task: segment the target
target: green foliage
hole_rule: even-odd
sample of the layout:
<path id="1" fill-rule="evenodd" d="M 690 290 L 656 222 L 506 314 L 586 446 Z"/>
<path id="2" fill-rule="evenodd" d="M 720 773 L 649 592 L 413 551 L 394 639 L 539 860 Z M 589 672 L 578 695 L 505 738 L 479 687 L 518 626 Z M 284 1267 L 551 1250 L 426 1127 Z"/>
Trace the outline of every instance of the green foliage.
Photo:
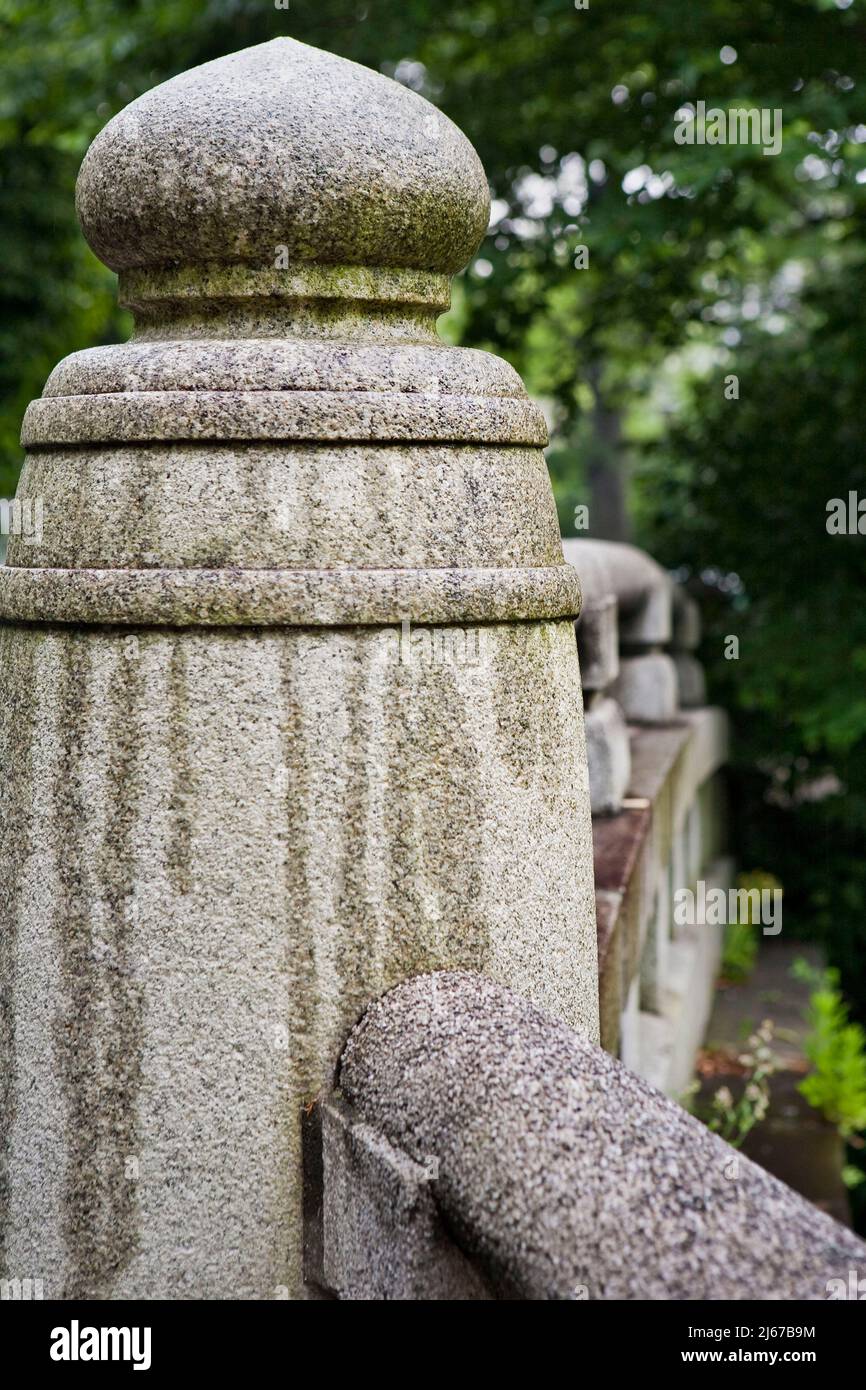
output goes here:
<path id="1" fill-rule="evenodd" d="M 843 79 L 862 26 L 858 14 L 807 0 L 768 4 L 745 17 L 737 0 L 712 0 L 687 15 L 678 0 L 635 0 L 626 8 L 599 5 L 579 12 L 570 0 L 463 0 L 444 8 L 425 0 L 383 0 L 363 6 L 340 0 L 298 1 L 285 10 L 250 0 L 61 0 L 49 7 L 30 0 L 4 0 L 0 15 L 6 62 L 0 84 L 0 212 L 12 293 L 3 307 L 13 356 L 6 386 L 12 394 L 0 432 L 8 471 L 18 463 L 13 441 L 21 398 L 37 388 L 44 364 L 70 348 L 119 332 L 109 304 L 110 282 L 79 246 L 72 211 L 72 186 L 80 157 L 101 123 L 138 93 L 177 71 L 282 33 L 326 47 L 398 76 L 438 102 L 472 137 L 486 166 L 498 216 L 481 253 L 492 273 L 465 276 L 466 341 L 503 351 L 524 371 L 533 390 L 556 401 L 564 437 L 587 410 L 580 388 L 590 381 L 607 406 L 630 402 L 668 353 L 719 335 L 718 303 L 776 272 L 791 255 L 845 258 L 847 237 L 827 236 L 863 207 L 863 192 L 853 179 L 863 162 L 859 145 L 843 137 L 834 153 L 843 170 L 822 182 L 797 180 L 802 159 L 815 152 L 811 132 L 847 132 L 859 121 L 859 93 Z M 784 151 L 768 159 L 754 146 L 676 145 L 674 116 L 684 101 L 755 103 L 784 110 Z M 621 180 L 634 169 L 647 170 L 644 186 L 624 194 Z M 579 245 L 589 247 L 589 268 L 574 269 Z M 736 46 L 737 61 L 727 65 L 718 57 L 724 45 Z"/>
<path id="2" fill-rule="evenodd" d="M 843 1137 L 848 1138 L 866 1129 L 866 1031 L 857 1024 L 849 1021 L 849 1010 L 839 989 L 839 972 L 833 969 L 817 970 L 800 958 L 791 971 L 796 977 L 812 986 L 807 1017 L 810 1030 L 803 1047 L 813 1069 L 798 1088 L 809 1103 L 837 1128 Z"/>
<path id="3" fill-rule="evenodd" d="M 727 924 L 724 940 L 721 967 L 722 978 L 734 983 L 740 983 L 749 977 L 756 963 L 759 946 L 759 935 L 756 929 L 760 922 L 760 917 L 754 915 L 754 903 L 748 899 L 745 917 Z M 781 888 L 779 880 L 774 876 L 761 870 L 738 875 L 737 888 L 748 892 L 752 890 L 772 892 Z"/>
<path id="4" fill-rule="evenodd" d="M 737 921 L 728 924 L 725 931 L 721 968 L 721 973 L 724 979 L 734 983 L 744 982 L 751 974 L 757 958 L 758 948 L 758 938 L 752 923 Z"/>

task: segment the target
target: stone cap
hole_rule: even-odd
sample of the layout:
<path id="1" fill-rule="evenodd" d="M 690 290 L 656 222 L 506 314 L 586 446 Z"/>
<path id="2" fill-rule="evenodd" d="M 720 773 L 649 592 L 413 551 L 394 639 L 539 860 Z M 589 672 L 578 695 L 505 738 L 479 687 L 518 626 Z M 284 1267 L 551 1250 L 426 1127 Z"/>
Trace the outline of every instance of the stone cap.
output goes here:
<path id="1" fill-rule="evenodd" d="M 96 254 L 115 271 L 220 261 L 272 268 L 279 246 L 292 261 L 407 268 L 450 275 L 468 263 L 486 230 L 490 198 L 483 168 L 470 142 L 438 109 L 405 87 L 363 66 L 285 37 L 195 67 L 146 93 L 112 119 L 90 147 L 79 174 L 76 205 L 84 234 Z"/>
<path id="2" fill-rule="evenodd" d="M 548 440 L 544 420 L 511 367 L 488 354 L 445 346 L 436 335 L 436 317 L 449 305 L 450 275 L 470 258 L 487 226 L 489 197 L 483 169 L 469 141 L 434 106 L 379 73 L 288 39 L 279 39 L 186 72 L 139 98 L 108 124 L 84 158 L 76 195 L 83 229 L 97 255 L 120 272 L 119 296 L 137 320 L 130 344 L 101 346 L 66 358 L 26 413 L 21 439 L 29 451 L 17 496 L 46 506 L 37 535 L 13 538 L 0 581 L 0 616 L 15 621 L 192 626 L 338 626 L 551 620 L 580 613 L 578 576 L 563 562 L 554 501 L 540 449 Z"/>

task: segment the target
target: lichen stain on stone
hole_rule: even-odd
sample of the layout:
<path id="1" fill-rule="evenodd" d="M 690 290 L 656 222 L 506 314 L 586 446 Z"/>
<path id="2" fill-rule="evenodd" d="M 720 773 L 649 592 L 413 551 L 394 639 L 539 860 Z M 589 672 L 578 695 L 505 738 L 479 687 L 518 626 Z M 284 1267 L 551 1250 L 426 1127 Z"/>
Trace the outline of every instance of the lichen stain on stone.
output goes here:
<path id="1" fill-rule="evenodd" d="M 393 731 L 384 752 L 388 771 L 385 835 L 392 890 L 386 959 L 389 963 L 387 986 L 411 975 L 449 966 L 484 971 L 490 948 L 480 864 L 485 793 L 483 768 L 470 734 L 471 714 L 454 667 L 447 660 L 415 661 L 397 665 L 390 693 L 394 706 L 387 722 Z"/>
<path id="2" fill-rule="evenodd" d="M 137 637 L 109 639 L 116 652 L 114 674 L 108 700 L 107 820 L 102 849 L 99 882 L 103 892 L 109 952 L 104 978 L 112 1022 L 104 1053 L 104 1065 L 111 1080 L 115 1175 L 114 1220 L 116 1252 L 128 1262 L 137 1247 L 137 1187 L 125 1173 L 126 1159 L 141 1152 L 137 1134 L 138 1099 L 141 1087 L 144 1038 L 144 1002 L 142 986 L 135 980 L 133 950 L 138 928 L 133 834 L 138 808 L 136 769 L 139 717 L 146 696 Z"/>
<path id="3" fill-rule="evenodd" d="M 382 990 L 382 941 L 387 905 L 376 900 L 370 889 L 371 861 L 379 861 L 388 851 L 377 826 L 371 826 L 373 792 L 371 773 L 378 774 L 378 731 L 381 727 L 375 680 L 371 681 L 373 649 L 367 636 L 357 633 L 348 638 L 343 662 L 342 704 L 349 726 L 342 745 L 346 769 L 340 812 L 348 829 L 340 869 L 339 928 L 334 963 L 341 982 L 341 993 L 357 1009 Z"/>
<path id="4" fill-rule="evenodd" d="M 18 1083 L 15 1052 L 15 978 L 17 951 L 18 898 L 28 888 L 21 875 L 30 851 L 32 804 L 28 794 L 31 783 L 32 751 L 36 720 L 35 673 L 35 641 L 29 632 L 11 628 L 0 628 L 0 668 L 4 698 L 0 702 L 0 764 L 4 768 L 3 809 L 0 819 L 0 1001 L 0 1183 L 0 1276 L 9 1278 L 12 1272 L 6 1268 L 6 1238 L 9 1220 L 10 1182 L 8 1147 L 16 1112 L 16 1088 Z"/>
<path id="5" fill-rule="evenodd" d="M 562 623 L 545 622 L 533 624 L 523 623 L 500 629 L 502 636 L 495 646 L 491 673 L 497 729 L 499 734 L 498 752 L 518 786 L 526 788 L 537 782 L 539 774 L 560 752 L 554 741 L 554 734 L 562 728 L 556 713 L 560 704 L 563 667 Z M 577 665 L 576 644 L 573 663 Z M 569 634 L 574 631 L 568 623 Z"/>
<path id="6" fill-rule="evenodd" d="M 165 726 L 168 743 L 172 783 L 168 809 L 169 813 L 168 843 L 166 849 L 166 870 L 173 890 L 181 896 L 190 893 L 192 886 L 192 852 L 194 789 L 194 765 L 190 746 L 191 714 L 189 703 L 188 651 L 184 634 L 174 634 L 168 673 L 169 707 L 166 712 Z"/>
<path id="7" fill-rule="evenodd" d="M 297 1094 L 310 1086 L 310 1078 L 316 1076 L 317 1042 L 315 1030 L 319 992 L 316 979 L 315 928 L 311 916 L 304 852 L 309 832 L 306 810 L 311 790 L 303 743 L 303 707 L 304 693 L 300 674 L 301 652 L 297 633 L 273 639 L 279 642 L 279 669 L 280 703 L 278 711 L 283 766 L 274 771 L 281 780 L 281 793 L 276 796 L 278 824 L 276 835 L 281 850 L 284 926 L 291 984 L 286 999 L 286 1021 L 290 1040 L 289 1053 L 293 1088 Z"/>
<path id="8" fill-rule="evenodd" d="M 134 1133 L 136 1067 L 123 1052 L 128 1042 L 136 1043 L 140 1017 L 134 1002 L 127 998 L 121 963 L 100 948 L 94 934 L 93 908 L 88 899 L 88 872 L 95 845 L 87 788 L 94 775 L 85 746 L 85 733 L 104 713 L 93 705 L 88 689 L 94 655 L 106 638 L 73 631 L 63 641 L 58 699 L 61 746 L 53 798 L 56 809 L 56 836 L 61 879 L 55 922 L 64 995 L 55 1020 L 55 1043 L 65 1095 L 67 1163 L 63 1230 L 69 1258 L 65 1298 L 93 1297 L 104 1291 L 128 1263 L 134 1249 L 131 1197 L 125 1170 L 126 1146 Z M 123 715 L 119 710 L 110 730 L 115 738 Z M 124 857 L 122 844 L 117 847 L 118 861 Z M 131 737 L 127 722 L 124 739 Z M 115 762 L 114 776 L 122 771 Z"/>
<path id="9" fill-rule="evenodd" d="M 421 805 L 420 828 L 426 878 L 436 886 L 438 969 L 453 961 L 455 969 L 486 970 L 490 955 L 490 919 L 491 885 L 485 883 L 482 868 L 483 823 L 488 802 L 485 767 L 472 734 L 475 682 L 457 677 L 461 668 L 446 659 L 427 669 L 418 696 L 419 746 L 432 751 L 434 775 L 429 778 Z M 471 629 L 464 635 L 468 643 Z"/>

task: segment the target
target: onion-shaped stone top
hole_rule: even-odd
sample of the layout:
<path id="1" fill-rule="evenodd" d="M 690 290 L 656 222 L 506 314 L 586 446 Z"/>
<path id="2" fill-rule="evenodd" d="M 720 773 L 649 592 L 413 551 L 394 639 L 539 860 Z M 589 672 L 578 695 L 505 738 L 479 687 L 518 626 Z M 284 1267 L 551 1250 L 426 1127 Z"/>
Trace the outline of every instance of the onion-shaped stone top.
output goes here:
<path id="1" fill-rule="evenodd" d="M 483 170 L 468 140 L 436 108 L 388 78 L 291 40 L 280 39 L 187 72 L 142 97 L 111 121 L 89 150 L 78 181 L 78 212 L 90 245 L 120 276 L 120 299 L 136 313 L 133 340 L 74 354 L 59 366 L 26 415 L 21 438 L 28 450 L 18 497 L 45 500 L 46 523 L 39 538 L 12 537 L 0 580 L 0 616 L 23 621 L 310 626 L 548 620 L 579 612 L 578 577 L 563 561 L 554 501 L 544 463 L 545 422 L 513 368 L 488 354 L 446 346 L 436 336 L 436 319 L 449 302 L 449 277 L 471 257 L 487 226 L 489 199 Z"/>
<path id="2" fill-rule="evenodd" d="M 274 265 L 275 248 L 284 246 L 291 261 L 403 268 L 450 274 L 467 264 L 486 230 L 490 199 L 483 169 L 470 142 L 447 117 L 417 94 L 365 67 L 284 37 L 189 70 L 146 93 L 115 117 L 92 144 L 79 175 L 76 198 L 82 229 L 95 253 L 117 271 L 203 262 L 243 263 L 261 268 Z"/>

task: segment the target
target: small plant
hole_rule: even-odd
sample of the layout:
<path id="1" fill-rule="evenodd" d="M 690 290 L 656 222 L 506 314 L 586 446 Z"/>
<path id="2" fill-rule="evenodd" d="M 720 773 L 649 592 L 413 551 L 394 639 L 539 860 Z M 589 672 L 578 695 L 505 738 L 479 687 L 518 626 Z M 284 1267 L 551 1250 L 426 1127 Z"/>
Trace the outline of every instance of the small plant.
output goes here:
<path id="1" fill-rule="evenodd" d="M 769 1079 L 778 1069 L 778 1060 L 772 1048 L 773 1026 L 772 1021 L 766 1019 L 746 1043 L 746 1051 L 737 1055 L 735 1064 L 744 1082 L 740 1096 L 736 1099 L 728 1085 L 717 1088 L 710 1104 L 709 1113 L 700 1116 L 711 1130 L 717 1133 L 734 1147 L 739 1147 L 750 1131 L 766 1116 L 770 1099 Z"/>
<path id="2" fill-rule="evenodd" d="M 743 983 L 751 974 L 756 962 L 759 943 L 760 913 L 751 899 L 747 899 L 744 917 L 731 922 L 727 925 L 724 940 L 721 967 L 722 979 L 731 984 Z M 781 887 L 778 879 L 761 869 L 738 875 L 737 886 L 739 890 L 763 892 L 774 892 Z"/>
<path id="3" fill-rule="evenodd" d="M 725 931 L 721 967 L 722 978 L 729 983 L 741 983 L 749 977 L 755 965 L 758 948 L 758 938 L 755 929 L 751 923 L 737 920 L 728 924 Z"/>
<path id="4" fill-rule="evenodd" d="M 839 988 L 839 972 L 834 969 L 817 969 L 801 958 L 791 967 L 794 977 L 812 986 L 806 1017 L 810 1030 L 804 1042 L 804 1051 L 813 1069 L 800 1084 L 798 1089 L 808 1102 L 836 1127 L 845 1139 L 850 1140 L 866 1128 L 866 1033 L 860 1025 L 850 1021 L 848 1007 Z"/>

